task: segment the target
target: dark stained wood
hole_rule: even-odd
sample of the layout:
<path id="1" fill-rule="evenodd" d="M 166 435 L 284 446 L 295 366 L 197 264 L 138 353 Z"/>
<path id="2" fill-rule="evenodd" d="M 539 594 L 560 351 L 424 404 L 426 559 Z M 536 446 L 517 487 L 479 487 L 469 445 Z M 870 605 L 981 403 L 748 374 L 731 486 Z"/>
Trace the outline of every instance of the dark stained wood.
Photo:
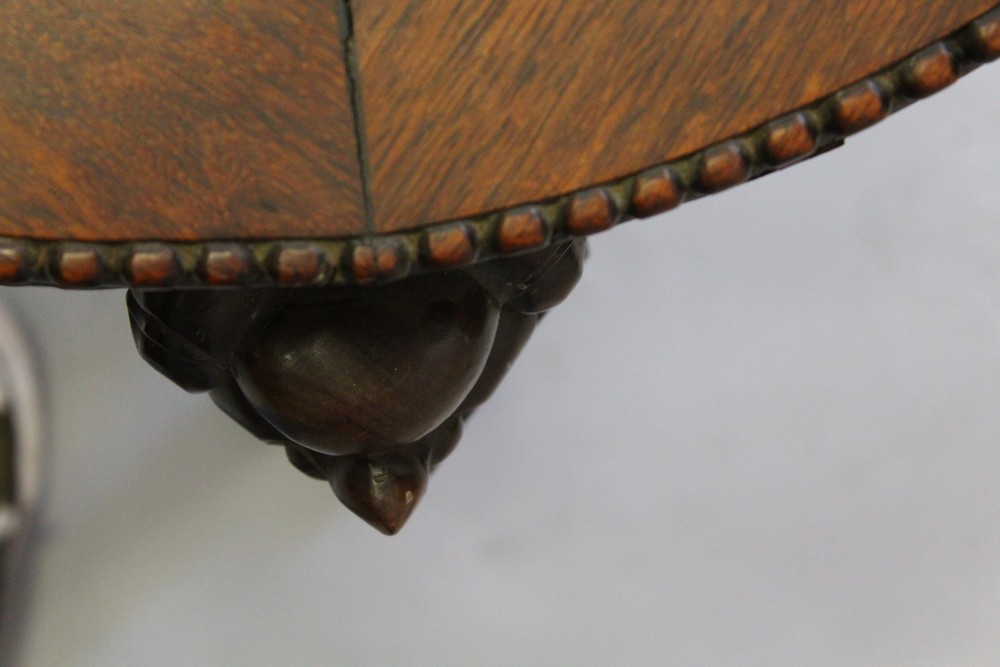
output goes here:
<path id="1" fill-rule="evenodd" d="M 359 52 L 361 101 L 364 113 L 375 229 L 393 231 L 532 202 L 626 176 L 736 135 L 826 96 L 888 66 L 962 26 L 999 3 L 992 0 L 490 0 L 353 0 L 355 35 Z M 845 124 L 857 130 L 877 114 L 869 104 L 844 108 Z M 936 85 L 948 79 L 939 59 L 928 65 L 925 82 Z"/>
<path id="2" fill-rule="evenodd" d="M 132 291 L 126 298 L 135 341 L 144 359 L 188 391 L 208 391 L 218 406 L 261 440 L 285 446 L 292 464 L 312 477 L 327 480 L 345 505 L 381 531 L 395 534 L 402 526 L 425 490 L 429 472 L 451 452 L 460 437 L 463 420 L 492 394 L 537 324 L 541 313 L 558 305 L 579 281 L 585 251 L 584 241 L 579 239 L 457 270 L 414 276 L 386 285 L 304 289 L 184 290 Z M 366 269 L 379 273 L 380 256 L 393 254 L 391 244 L 357 245 Z"/>
<path id="3" fill-rule="evenodd" d="M 3 0 L 0 4 L 0 235 L 87 240 L 178 240 L 356 235 L 365 232 L 365 217 L 350 94 L 336 3 L 332 0 Z"/>
<path id="4" fill-rule="evenodd" d="M 398 532 L 422 496 L 430 473 L 456 446 L 464 421 L 493 391 L 545 312 L 567 296 L 581 276 L 583 237 L 733 186 L 828 149 L 916 99 L 935 93 L 1000 51 L 1000 10 L 948 41 L 935 43 L 1000 0 L 0 0 L 0 283 L 49 283 L 74 288 L 129 285 L 128 308 L 136 344 L 147 361 L 188 391 L 208 391 L 218 406 L 257 437 L 284 447 L 293 466 L 326 481 L 345 505 L 384 533 Z"/>
<path id="5" fill-rule="evenodd" d="M 382 289 L 366 289 L 363 295 L 339 302 L 324 302 L 284 308 L 267 319 L 267 325 L 251 333 L 233 354 L 232 372 L 241 390 L 262 416 L 291 440 L 316 451 L 339 455 L 383 453 L 420 439 L 442 423 L 460 405 L 482 371 L 494 339 L 500 311 L 480 285 L 464 274 L 434 274 L 398 282 Z"/>

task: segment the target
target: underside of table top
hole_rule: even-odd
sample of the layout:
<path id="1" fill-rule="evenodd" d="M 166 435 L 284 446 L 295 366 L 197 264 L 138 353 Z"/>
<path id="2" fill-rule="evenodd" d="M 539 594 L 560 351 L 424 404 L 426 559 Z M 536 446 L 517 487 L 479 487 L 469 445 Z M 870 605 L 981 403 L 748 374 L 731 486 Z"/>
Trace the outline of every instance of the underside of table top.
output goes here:
<path id="1" fill-rule="evenodd" d="M 705 0 L 696 4 L 682 0 L 282 0 L 5 0 L 0 6 L 0 242 L 0 282 L 55 283 L 65 287 L 267 284 L 302 285 L 389 280 L 417 270 L 458 266 L 493 256 L 536 249 L 556 238 L 602 231 L 624 219 L 655 214 L 816 154 L 910 102 L 942 89 L 974 66 L 1000 55 L 1000 12 L 997 0 Z"/>

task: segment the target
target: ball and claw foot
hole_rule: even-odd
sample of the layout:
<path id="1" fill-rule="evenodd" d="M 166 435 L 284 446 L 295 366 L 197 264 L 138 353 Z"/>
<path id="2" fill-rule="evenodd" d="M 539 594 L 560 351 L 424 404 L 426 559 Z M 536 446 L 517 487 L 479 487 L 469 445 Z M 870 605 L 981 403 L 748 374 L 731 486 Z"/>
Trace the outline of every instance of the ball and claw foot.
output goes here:
<path id="1" fill-rule="evenodd" d="M 386 285 L 296 289 L 130 291 L 126 300 L 138 352 L 155 368 L 188 391 L 205 392 L 226 413 L 261 440 L 284 446 L 291 464 L 309 476 L 327 481 L 343 504 L 382 533 L 394 534 L 402 528 L 426 489 L 430 472 L 453 451 L 461 436 L 463 420 L 493 392 L 532 333 L 542 314 L 563 300 L 579 280 L 586 251 L 584 241 L 575 239 L 535 252 L 447 272 L 419 275 Z"/>

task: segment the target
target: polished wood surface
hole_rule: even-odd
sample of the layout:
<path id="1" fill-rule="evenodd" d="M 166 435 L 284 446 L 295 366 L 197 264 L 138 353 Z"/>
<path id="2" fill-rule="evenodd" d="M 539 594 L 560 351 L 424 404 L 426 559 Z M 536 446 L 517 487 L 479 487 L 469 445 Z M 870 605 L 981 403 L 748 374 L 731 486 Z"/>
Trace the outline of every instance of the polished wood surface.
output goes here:
<path id="1" fill-rule="evenodd" d="M 441 227 L 422 240 L 393 239 L 405 253 L 368 248 L 371 258 L 396 258 L 391 271 L 379 264 L 377 275 L 404 274 L 408 266 L 446 268 L 568 234 L 588 234 L 610 228 L 626 216 L 654 214 L 693 196 L 718 191 L 810 154 L 840 136 L 871 125 L 903 102 L 940 90 L 969 65 L 997 57 L 990 33 L 974 37 L 985 53 L 975 54 L 958 42 L 925 59 L 909 85 L 898 85 L 898 72 L 882 76 L 892 86 L 849 89 L 999 6 L 996 0 L 490 0 L 7 0 L 0 7 L 0 238 L 98 242 L 264 241 L 354 239 L 446 223 L 582 192 L 559 213 L 540 217 L 531 210 L 510 210 L 495 244 L 482 224 Z M 271 271 L 271 250 L 235 249 L 218 265 L 204 266 L 201 249 L 24 246 L 10 243 L 0 248 L 0 282 L 52 282 L 73 288 L 101 285 L 234 284 L 251 275 L 340 276 L 338 266 L 366 275 L 366 248 L 276 249 L 302 255 L 312 265 Z M 816 108 L 796 121 L 787 114 L 847 89 L 834 118 L 817 137 Z M 783 117 L 763 151 L 720 142 Z M 697 176 L 679 181 L 674 172 L 646 170 L 704 150 Z M 634 196 L 582 190 L 641 173 Z M 134 266 L 136 256 L 157 256 L 155 271 Z"/>
<path id="2" fill-rule="evenodd" d="M 199 239 L 359 235 L 365 230 L 362 190 L 339 12 L 330 0 L 2 0 L 0 12 L 0 235 L 41 238 L 194 240 Z"/>
<path id="3" fill-rule="evenodd" d="M 584 237 L 750 180 L 817 154 L 1000 55 L 1000 10 L 969 26 L 998 0 L 270 0 L 7 0 L 0 12 L 0 284 L 46 283 L 75 288 L 128 285 L 129 313 L 139 352 L 156 368 L 188 390 L 209 392 L 219 407 L 258 437 L 283 446 L 295 467 L 326 482 L 346 506 L 384 533 L 398 532 L 424 492 L 430 471 L 456 446 L 464 421 L 492 392 L 544 313 L 565 297 L 580 277 Z"/>
<path id="4" fill-rule="evenodd" d="M 542 315 L 566 298 L 580 279 L 586 241 L 578 238 L 521 255 L 452 271 L 415 276 L 386 285 L 300 289 L 186 290 L 131 291 L 128 296 L 129 314 L 138 350 L 151 365 L 188 391 L 209 392 L 216 405 L 261 440 L 284 446 L 291 463 L 311 477 L 327 480 L 340 501 L 380 531 L 397 533 L 422 497 L 431 471 L 457 446 L 465 419 L 492 394 L 531 335 Z"/>
<path id="5" fill-rule="evenodd" d="M 374 224 L 379 231 L 393 231 L 535 201 L 619 178 L 708 146 L 823 97 L 885 67 L 953 31 L 997 4 L 995 0 L 700 0 L 497 0 L 489 3 L 478 0 L 355 0 L 355 29 L 361 67 L 360 83 L 370 166 Z"/>

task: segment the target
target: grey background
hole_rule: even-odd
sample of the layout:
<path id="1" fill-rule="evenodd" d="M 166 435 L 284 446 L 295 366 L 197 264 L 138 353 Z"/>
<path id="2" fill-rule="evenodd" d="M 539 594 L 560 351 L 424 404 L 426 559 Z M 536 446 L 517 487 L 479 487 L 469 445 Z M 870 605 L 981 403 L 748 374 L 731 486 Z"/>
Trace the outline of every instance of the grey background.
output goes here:
<path id="1" fill-rule="evenodd" d="M 963 665 L 1000 665 L 1000 66 L 994 66 L 867 132 L 831 155 L 656 219 L 627 225 L 594 239 L 586 276 L 573 297 L 547 319 L 493 401 L 470 422 L 462 445 L 436 475 L 424 503 L 400 536 L 385 539 L 340 508 L 327 488 L 292 471 L 280 451 L 257 444 L 202 397 L 188 396 L 144 365 L 133 350 L 121 292 L 67 294 L 45 288 L 4 291 L 30 325 L 46 369 L 51 411 L 47 496 L 22 644 L 24 666 L 203 665 Z"/>

